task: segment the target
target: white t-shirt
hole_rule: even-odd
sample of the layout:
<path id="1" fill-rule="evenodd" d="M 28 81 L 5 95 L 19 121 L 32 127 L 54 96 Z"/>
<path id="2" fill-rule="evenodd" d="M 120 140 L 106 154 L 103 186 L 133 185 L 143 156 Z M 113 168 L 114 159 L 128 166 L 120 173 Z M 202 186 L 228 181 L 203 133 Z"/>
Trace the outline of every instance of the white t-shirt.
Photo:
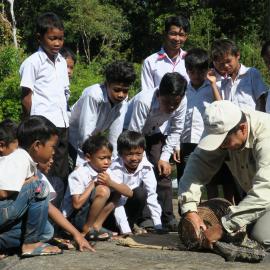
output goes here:
<path id="1" fill-rule="evenodd" d="M 40 180 L 41 180 L 47 183 L 49 187 L 49 190 L 50 194 L 49 192 L 50 199 L 49 199 L 50 201 L 54 200 L 57 196 L 57 193 L 56 192 L 49 181 L 48 180 L 46 176 L 41 172 L 38 169 L 37 174 L 38 176 Z"/>
<path id="2" fill-rule="evenodd" d="M 15 191 L 19 192 L 26 179 L 36 174 L 37 170 L 36 163 L 32 159 L 28 152 L 20 148 L 8 155 L 0 157 L 0 190 Z"/>

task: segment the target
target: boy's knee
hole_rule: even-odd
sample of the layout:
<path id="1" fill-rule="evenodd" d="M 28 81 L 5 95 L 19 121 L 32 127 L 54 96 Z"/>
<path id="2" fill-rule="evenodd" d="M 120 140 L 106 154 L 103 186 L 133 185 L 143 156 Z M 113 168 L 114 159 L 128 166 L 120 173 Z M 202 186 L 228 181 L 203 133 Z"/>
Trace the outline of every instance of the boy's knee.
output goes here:
<path id="1" fill-rule="evenodd" d="M 98 185 L 96 188 L 95 197 L 100 196 L 98 197 L 107 198 L 107 200 L 110 196 L 110 190 L 107 186 L 103 185 Z"/>
<path id="2" fill-rule="evenodd" d="M 134 200 L 142 202 L 142 201 L 146 201 L 147 197 L 147 193 L 146 190 L 141 187 L 139 187 L 133 190 L 133 198 Z"/>

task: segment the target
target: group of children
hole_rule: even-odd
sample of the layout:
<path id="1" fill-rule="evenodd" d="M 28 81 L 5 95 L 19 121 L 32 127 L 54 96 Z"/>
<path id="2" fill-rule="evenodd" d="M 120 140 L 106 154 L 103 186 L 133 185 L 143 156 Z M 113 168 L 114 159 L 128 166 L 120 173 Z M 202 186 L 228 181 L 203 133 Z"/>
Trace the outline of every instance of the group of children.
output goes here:
<path id="1" fill-rule="evenodd" d="M 68 101 L 70 95 L 69 84 L 76 59 L 71 51 L 63 48 L 64 27 L 57 15 L 49 12 L 41 15 L 37 22 L 37 34 L 40 46 L 37 52 L 26 59 L 20 67 L 23 112 L 25 118 L 18 126 L 8 119 L 0 123 L 0 259 L 15 249 L 21 249 L 21 257 L 58 254 L 62 253 L 62 249 L 51 244 L 54 233 L 54 229 L 50 222 L 73 237 L 79 249 L 95 251 L 90 241 L 110 239 L 119 233 L 124 235 L 147 232 L 146 229 L 161 233 L 176 230 L 177 224 L 172 207 L 171 159 L 178 164 L 179 179 L 189 156 L 199 142 L 204 129 L 203 114 L 206 107 L 215 100 L 228 99 L 242 108 L 248 106 L 258 110 L 267 111 L 270 103 L 268 96 L 268 88 L 264 83 L 258 70 L 254 68 L 249 68 L 240 63 L 240 51 L 232 40 L 225 39 L 217 40 L 212 45 L 210 56 L 203 48 L 194 48 L 186 52 L 181 49 L 187 39 L 190 28 L 188 20 L 180 16 L 169 17 L 165 22 L 163 46 L 160 51 L 146 58 L 143 64 L 141 78 L 142 90 L 128 101 L 129 88 L 135 80 L 135 72 L 132 64 L 124 61 L 115 61 L 106 67 L 104 83 L 96 84 L 85 89 L 76 103 L 70 109 Z M 217 197 L 217 184 L 222 183 L 224 188 L 224 196 L 233 203 L 238 202 L 239 191 L 228 168 L 224 165 L 208 186 L 208 197 Z M 262 56 L 268 66 L 270 57 L 270 44 L 266 43 L 262 50 Z M 210 58 L 214 67 L 210 71 Z"/>

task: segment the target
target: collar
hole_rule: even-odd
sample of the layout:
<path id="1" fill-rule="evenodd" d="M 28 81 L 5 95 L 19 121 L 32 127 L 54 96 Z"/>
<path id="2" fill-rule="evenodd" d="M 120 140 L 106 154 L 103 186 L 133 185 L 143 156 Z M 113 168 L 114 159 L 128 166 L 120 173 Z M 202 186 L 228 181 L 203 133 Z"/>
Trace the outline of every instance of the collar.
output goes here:
<path id="1" fill-rule="evenodd" d="M 52 62 L 49 58 L 48 56 L 42 47 L 40 46 L 38 49 L 38 53 L 41 59 L 42 63 L 46 62 L 44 61 L 48 61 Z M 60 53 L 58 53 L 55 60 L 58 62 L 62 61 L 61 60 L 61 56 L 62 57 Z"/>
<path id="2" fill-rule="evenodd" d="M 93 177 L 97 177 L 98 173 L 95 169 L 92 168 L 90 164 L 86 161 L 83 165 L 83 167 L 89 168 L 88 169 L 89 171 L 91 176 Z"/>
<path id="3" fill-rule="evenodd" d="M 245 109 L 242 109 L 242 110 L 245 114 L 247 120 L 248 126 L 248 133 L 246 142 L 244 148 L 252 148 L 253 143 L 254 139 L 253 133 L 251 131 L 251 124 L 250 117 L 248 113 L 245 113 Z"/>
<path id="4" fill-rule="evenodd" d="M 238 76 L 240 76 L 246 74 L 249 69 L 249 68 L 245 66 L 242 64 L 240 64 L 240 70 L 239 68 Z"/>
<path id="5" fill-rule="evenodd" d="M 211 86 L 210 81 L 207 79 L 206 79 L 201 86 L 197 89 L 196 89 L 192 86 L 191 81 L 188 83 L 187 89 L 189 90 L 198 92 L 200 90 L 206 87 L 207 87 Z"/>
<path id="6" fill-rule="evenodd" d="M 164 51 L 166 50 L 162 47 L 158 53 L 157 52 L 158 56 L 158 60 L 162 60 L 166 58 L 168 58 L 169 60 L 169 58 L 166 52 Z M 184 58 L 186 54 L 186 52 L 181 49 L 180 48 L 179 54 L 177 58 L 180 57 L 180 59 L 184 59 Z"/>

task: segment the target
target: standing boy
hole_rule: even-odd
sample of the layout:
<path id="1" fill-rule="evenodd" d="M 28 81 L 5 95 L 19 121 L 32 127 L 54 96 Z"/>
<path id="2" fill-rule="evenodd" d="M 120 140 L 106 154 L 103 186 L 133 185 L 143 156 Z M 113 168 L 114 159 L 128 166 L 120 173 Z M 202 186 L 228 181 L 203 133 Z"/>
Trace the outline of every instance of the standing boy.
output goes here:
<path id="1" fill-rule="evenodd" d="M 185 93 L 187 82 L 183 76 L 176 72 L 171 73 L 166 73 L 162 79 L 159 88 L 154 91 L 143 91 L 138 94 L 130 101 L 126 121 L 127 130 L 139 132 L 145 135 L 147 144 L 146 151 L 150 162 L 154 164 L 157 181 L 157 186 L 158 200 L 162 210 L 162 224 L 170 229 L 176 229 L 177 223 L 173 215 L 172 198 L 172 186 L 170 177 L 171 171 L 171 167 L 169 160 L 174 150 L 179 149 L 179 143 L 181 134 L 183 129 L 186 110 L 186 102 Z M 167 137 L 162 134 L 160 128 L 165 121 L 170 121 L 170 126 Z"/>
<path id="2" fill-rule="evenodd" d="M 69 89 L 69 82 L 66 62 L 59 52 L 63 45 L 64 39 L 64 28 L 62 23 L 56 14 L 49 12 L 41 15 L 37 21 L 37 35 L 40 46 L 37 52 L 33 54 L 24 61 L 20 68 L 21 81 L 20 85 L 22 89 L 22 104 L 25 115 L 42 115 L 51 121 L 58 129 L 59 135 L 59 139 L 55 155 L 55 161 L 51 170 L 49 178 L 57 193 L 59 200 L 56 205 L 60 205 L 63 196 L 64 188 L 63 180 L 65 180 L 68 174 L 68 127 L 69 125 L 67 111 L 67 106 L 65 94 Z"/>
<path id="3" fill-rule="evenodd" d="M 261 111 L 265 111 L 265 98 L 268 88 L 263 81 L 260 72 L 256 68 L 250 67 L 246 67 L 239 62 L 240 58 L 240 52 L 238 48 L 234 42 L 228 39 L 221 39 L 213 42 L 211 50 L 211 55 L 214 65 L 216 69 L 220 74 L 224 74 L 224 79 L 222 79 L 220 88 L 222 99 L 229 100 L 241 108 L 247 107 L 247 106 Z"/>
<path id="4" fill-rule="evenodd" d="M 182 75 L 188 80 L 184 64 L 185 51 L 181 49 L 187 39 L 190 30 L 190 26 L 189 22 L 185 17 L 179 16 L 173 16 L 166 19 L 165 23 L 164 36 L 164 41 L 163 46 L 159 52 L 153 54 L 145 59 L 143 64 L 141 76 L 141 84 L 142 90 L 153 90 L 158 87 L 163 76 L 168 72 L 178 72 Z"/>
<path id="5" fill-rule="evenodd" d="M 105 83 L 101 84 L 95 84 L 85 89 L 77 102 L 73 106 L 70 118 L 70 141 L 73 151 L 73 159 L 77 159 L 77 165 L 84 163 L 83 154 L 81 150 L 82 144 L 89 136 L 109 130 L 108 138 L 114 147 L 115 152 L 117 148 L 116 144 L 119 134 L 122 132 L 127 103 L 126 101 L 130 85 L 135 81 L 135 72 L 132 64 L 122 61 L 116 61 L 108 66 L 105 71 Z"/>

